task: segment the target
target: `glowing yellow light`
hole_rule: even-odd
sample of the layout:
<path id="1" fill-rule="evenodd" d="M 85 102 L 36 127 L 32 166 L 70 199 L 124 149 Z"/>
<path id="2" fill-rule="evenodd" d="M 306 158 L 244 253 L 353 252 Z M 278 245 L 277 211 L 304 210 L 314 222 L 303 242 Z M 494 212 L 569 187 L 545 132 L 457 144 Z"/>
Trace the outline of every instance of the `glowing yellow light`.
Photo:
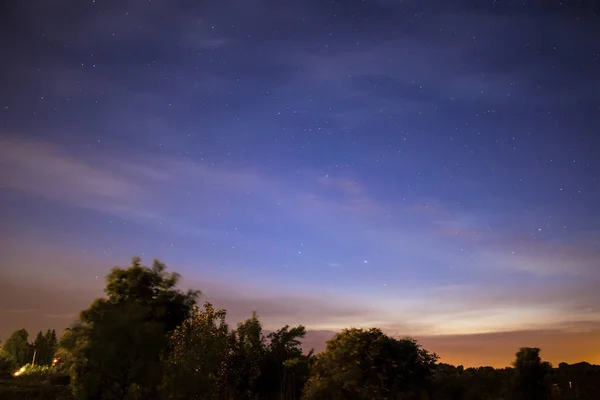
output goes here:
<path id="1" fill-rule="evenodd" d="M 15 377 L 19 376 L 20 372 L 18 371 L 13 374 Z"/>
<path id="2" fill-rule="evenodd" d="M 19 371 L 21 373 L 25 371 L 25 367 L 21 367 Z"/>

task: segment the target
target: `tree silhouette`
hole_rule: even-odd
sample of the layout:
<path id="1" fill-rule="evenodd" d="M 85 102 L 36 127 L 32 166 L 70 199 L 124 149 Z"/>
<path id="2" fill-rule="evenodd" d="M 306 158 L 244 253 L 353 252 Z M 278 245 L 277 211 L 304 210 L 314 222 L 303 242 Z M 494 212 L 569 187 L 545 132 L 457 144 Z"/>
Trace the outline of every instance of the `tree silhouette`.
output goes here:
<path id="1" fill-rule="evenodd" d="M 515 400 L 545 400 L 550 398 L 550 394 L 548 378 L 552 366 L 548 363 L 544 363 L 541 361 L 539 348 L 535 348 L 523 347 L 516 354 L 514 382 L 514 396 Z"/>
<path id="2" fill-rule="evenodd" d="M 309 376 L 313 354 L 312 350 L 307 356 L 303 354 L 300 340 L 306 335 L 306 330 L 303 326 L 299 326 L 291 328 L 287 325 L 282 328 L 267 335 L 267 343 L 265 349 L 265 353 L 258 384 L 260 388 L 261 399 L 293 399 L 301 397 L 302 391 Z"/>
<path id="3" fill-rule="evenodd" d="M 231 330 L 226 322 L 226 310 L 217 310 L 209 302 L 201 309 L 194 305 L 198 291 L 183 292 L 176 288 L 180 275 L 166 272 L 165 265 L 156 260 L 152 267 L 142 266 L 139 258 L 134 258 L 128 268 L 113 268 L 107 278 L 104 298 L 97 299 L 81 313 L 79 320 L 62 334 L 57 348 L 56 331 L 40 331 L 30 345 L 26 329 L 16 330 L 6 341 L 0 351 L 0 398 L 66 398 L 56 383 L 69 384 L 60 373 L 69 372 L 74 398 L 78 400 L 160 400 L 198 399 L 203 400 L 360 400 L 364 399 L 443 400 L 561 400 L 565 399 L 596 400 L 600 397 L 600 367 L 584 363 L 569 365 L 562 362 L 557 369 L 540 359 L 540 348 L 522 348 L 517 352 L 514 367 L 497 369 L 490 367 L 466 368 L 437 363 L 437 356 L 424 349 L 412 338 L 397 339 L 384 334 L 380 329 L 345 329 L 329 340 L 325 351 L 315 356 L 312 352 L 304 355 L 301 344 L 307 330 L 302 326 L 287 326 L 266 334 L 256 313 Z M 27 368 L 18 376 L 12 376 L 17 369 L 31 363 L 33 350 L 37 351 L 36 364 L 42 368 Z M 33 379 L 46 379 L 36 388 L 30 387 Z M 61 361 L 50 369 L 54 355 Z M 22 378 L 27 385 L 16 384 Z"/>
<path id="4" fill-rule="evenodd" d="M 28 343 L 29 334 L 25 329 L 21 329 L 12 333 L 10 337 L 6 341 L 3 347 L 3 351 L 6 355 L 7 358 L 14 366 L 19 367 L 31 362 L 31 356 L 32 354 L 30 345 Z"/>
<path id="5" fill-rule="evenodd" d="M 96 299 L 89 308 L 80 313 L 80 322 L 72 328 L 61 342 L 62 346 L 61 352 L 71 373 L 74 393 L 78 399 L 92 399 L 156 398 L 156 385 L 160 378 L 160 355 L 163 350 L 170 332 L 190 316 L 198 291 L 182 292 L 176 288 L 180 275 L 165 272 L 166 266 L 155 259 L 152 267 L 142 266 L 140 259 L 136 257 L 128 268 L 113 268 L 107 278 L 105 291 L 108 297 Z"/>
<path id="6" fill-rule="evenodd" d="M 225 319 L 227 313 L 223 310 L 216 310 L 208 301 L 204 306 L 204 310 L 195 309 L 191 318 L 183 323 L 173 332 L 168 345 L 169 351 L 164 358 L 164 373 L 161 388 L 161 393 L 164 399 L 177 400 L 192 399 L 216 399 L 229 397 L 228 373 L 230 373 L 230 336 Z"/>
<path id="7" fill-rule="evenodd" d="M 383 334 L 381 330 L 375 328 L 367 330 L 353 328 L 342 331 L 329 341 L 325 351 L 317 356 L 312 373 L 304 392 L 304 399 L 395 399 L 401 396 L 413 396 L 419 399 L 422 392 L 427 389 L 437 356 L 421 348 L 414 339 L 407 338 L 399 340 Z"/>
<path id="8" fill-rule="evenodd" d="M 33 348 L 35 352 L 35 364 L 43 366 L 51 365 L 55 353 L 57 349 L 58 342 L 56 332 L 48 329 L 45 334 L 40 331 L 36 337 L 33 344 Z"/>

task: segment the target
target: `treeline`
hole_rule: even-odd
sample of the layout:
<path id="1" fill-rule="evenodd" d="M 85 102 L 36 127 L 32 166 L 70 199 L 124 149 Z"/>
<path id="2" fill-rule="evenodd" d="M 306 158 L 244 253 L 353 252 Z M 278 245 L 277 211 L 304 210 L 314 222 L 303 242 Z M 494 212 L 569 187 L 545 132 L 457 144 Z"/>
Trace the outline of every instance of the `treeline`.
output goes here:
<path id="1" fill-rule="evenodd" d="M 58 349 L 58 341 L 56 331 L 48 329 L 45 333 L 41 331 L 38 333 L 33 342 L 29 343 L 29 333 L 24 328 L 16 331 L 8 338 L 4 344 L 0 343 L 2 351 L 0 354 L 0 369 L 4 371 L 10 370 L 28 364 L 43 366 L 50 366 L 54 358 L 54 355 Z"/>
<path id="2" fill-rule="evenodd" d="M 25 330 L 16 331 L 3 345 L 0 366 L 12 388 L 25 379 L 35 356 L 35 364 L 48 366 L 45 371 L 50 378 L 63 375 L 70 378 L 70 397 L 81 400 L 144 399 L 182 400 L 187 399 L 343 400 L 403 399 L 418 400 L 497 400 L 600 399 L 600 367 L 586 364 L 552 366 L 541 360 L 538 348 L 523 348 L 517 353 L 514 368 L 498 369 L 488 367 L 467 369 L 439 363 L 437 355 L 422 348 L 414 339 L 390 337 L 378 329 L 346 329 L 334 336 L 321 354 L 304 353 L 300 344 L 306 333 L 304 326 L 285 326 L 273 332 L 264 332 L 257 314 L 232 328 L 226 322 L 226 311 L 216 309 L 209 303 L 197 307 L 198 290 L 184 292 L 177 288 L 179 275 L 166 272 L 166 266 L 156 260 L 151 267 L 143 266 L 139 258 L 134 258 L 128 268 L 113 268 L 107 277 L 104 298 L 97 299 L 80 313 L 79 320 L 62 334 L 59 343 L 53 331 L 41 332 L 31 344 Z M 45 398 L 38 393 L 28 398 Z"/>

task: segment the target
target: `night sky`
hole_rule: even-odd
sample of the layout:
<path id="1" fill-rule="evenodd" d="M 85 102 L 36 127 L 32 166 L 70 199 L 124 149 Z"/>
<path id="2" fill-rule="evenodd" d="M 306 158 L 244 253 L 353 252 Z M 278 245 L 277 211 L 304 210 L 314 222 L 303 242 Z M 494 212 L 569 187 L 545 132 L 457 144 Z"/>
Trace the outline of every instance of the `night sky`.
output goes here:
<path id="1" fill-rule="evenodd" d="M 331 332 L 350 326 L 379 326 L 390 334 L 413 335 L 445 361 L 473 365 L 507 365 L 520 346 L 542 346 L 542 356 L 553 362 L 600 361 L 600 15 L 591 1 L 523 1 L 264 0 L 180 1 L 154 0 L 35 0 L 6 2 L 0 9 L 0 250 L 0 339 L 16 329 L 64 328 L 101 292 L 107 270 L 139 254 L 149 264 L 155 256 L 183 275 L 183 286 L 199 287 L 217 307 L 225 307 L 235 322 L 257 310 L 266 329 L 302 323 L 310 330 L 308 343 L 320 349 Z"/>

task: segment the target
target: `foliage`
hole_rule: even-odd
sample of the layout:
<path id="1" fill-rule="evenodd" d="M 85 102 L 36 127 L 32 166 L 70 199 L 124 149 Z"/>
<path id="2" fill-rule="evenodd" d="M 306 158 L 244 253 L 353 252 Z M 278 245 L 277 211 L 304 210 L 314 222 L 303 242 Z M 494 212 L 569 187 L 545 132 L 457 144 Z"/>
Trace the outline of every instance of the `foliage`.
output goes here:
<path id="1" fill-rule="evenodd" d="M 4 352 L 0 351 L 0 379 L 8 377 L 16 370 L 16 365 L 13 360 L 7 357 Z"/>
<path id="2" fill-rule="evenodd" d="M 558 367 L 552 371 L 552 378 L 553 383 L 552 392 L 552 399 L 560 400 L 583 399 L 600 399 L 600 366 L 591 364 L 584 362 L 570 365 L 565 363 L 560 363 Z"/>
<path id="3" fill-rule="evenodd" d="M 143 267 L 137 257 L 127 269 L 114 268 L 107 277 L 106 298 L 97 299 L 81 314 L 78 322 L 62 333 L 59 344 L 54 330 L 39 331 L 33 343 L 28 343 L 28 332 L 23 329 L 15 331 L 0 350 L 0 399 L 108 400 L 112 399 L 289 400 L 302 398 L 324 400 L 396 399 L 425 400 L 595 400 L 600 399 L 600 367 L 584 363 L 569 365 L 562 362 L 557 369 L 541 360 L 539 348 L 523 348 L 517 353 L 514 368 L 495 369 L 491 367 L 467 368 L 437 363 L 437 356 L 425 350 L 411 338 L 397 339 L 386 335 L 379 329 L 345 329 L 333 337 L 322 354 L 304 354 L 300 344 L 307 331 L 303 326 L 288 327 L 265 333 L 256 313 L 231 331 L 226 321 L 226 310 L 217 310 L 208 302 L 202 310 L 194 305 L 198 292 L 177 290 L 179 275 L 165 272 L 165 265 L 155 261 L 152 267 Z M 35 365 L 30 364 L 35 350 Z M 22 368 L 17 377 L 12 374 Z"/>
<path id="4" fill-rule="evenodd" d="M 29 376 L 39 376 L 37 377 L 55 375 L 55 369 L 50 366 L 44 365 L 45 366 L 38 365 L 34 365 L 28 364 L 30 365 L 25 366 L 23 372 L 19 375 L 20 377 Z"/>
<path id="5" fill-rule="evenodd" d="M 395 399 L 404 396 L 420 396 L 428 387 L 437 356 L 421 348 L 414 339 L 407 338 L 399 340 L 383 334 L 381 330 L 375 328 L 367 330 L 353 328 L 342 331 L 327 343 L 326 350 L 317 356 L 312 373 L 304 392 L 304 399 Z"/>
<path id="6" fill-rule="evenodd" d="M 169 353 L 164 356 L 164 374 L 161 387 L 161 391 L 165 399 L 217 399 L 225 397 L 228 390 L 228 378 L 230 355 L 230 336 L 225 319 L 227 313 L 223 310 L 215 310 L 210 303 L 205 303 L 204 310 L 195 308 L 191 319 L 185 321 L 172 334 L 169 344 Z"/>
<path id="7" fill-rule="evenodd" d="M 189 317 L 198 291 L 182 292 L 176 288 L 180 275 L 165 272 L 165 265 L 155 260 L 152 267 L 142 266 L 139 258 L 134 258 L 128 268 L 113 268 L 107 278 L 105 291 L 108 297 L 95 300 L 90 307 L 80 313 L 80 321 L 62 338 L 59 356 L 72 377 L 73 391 L 78 399 L 156 398 L 156 383 L 161 379 L 159 356 L 164 349 L 170 332 Z"/>
<path id="8" fill-rule="evenodd" d="M 59 341 L 58 348 L 54 356 L 59 360 L 58 367 L 61 371 L 70 375 L 71 376 L 75 374 L 75 368 L 77 364 L 77 360 L 79 355 L 78 350 L 85 345 L 84 325 L 78 322 L 71 327 L 64 330 Z"/>
<path id="9" fill-rule="evenodd" d="M 75 341 L 79 346 L 74 349 L 74 393 L 77 398 L 120 399 L 130 395 L 132 390 L 144 393 L 151 390 L 153 383 L 159 379 L 158 356 L 165 343 L 163 324 L 147 319 L 148 311 L 145 307 L 132 303 L 112 304 L 98 301 L 92 311 L 86 314 L 82 334 L 85 341 Z"/>
<path id="10" fill-rule="evenodd" d="M 304 327 L 289 328 L 288 326 L 264 336 L 257 314 L 240 324 L 231 332 L 225 322 L 226 310 L 215 310 L 211 303 L 205 303 L 203 310 L 196 309 L 192 318 L 181 325 L 170 338 L 169 350 L 164 359 L 164 375 L 160 391 L 166 399 L 280 399 L 299 398 L 309 370 L 308 357 L 303 356 L 298 338 L 303 337 L 305 333 Z"/>
<path id="11" fill-rule="evenodd" d="M 61 377 L 59 371 L 54 367 L 27 364 L 20 369 L 18 376 L 11 376 L 0 379 L 0 399 L 13 399 L 32 400 L 30 399 L 51 400 L 72 399 L 71 392 L 67 381 Z"/>
<path id="12" fill-rule="evenodd" d="M 196 303 L 196 298 L 200 295 L 200 291 L 190 290 L 183 292 L 177 289 L 177 285 L 180 279 L 180 275 L 176 273 L 167 273 L 165 264 L 155 259 L 151 267 L 142 266 L 140 257 L 134 257 L 129 267 L 124 269 L 117 267 L 113 268 L 107 277 L 105 291 L 108 297 L 106 301 L 112 304 L 125 303 L 134 303 L 147 308 L 149 312 L 149 319 L 164 324 L 165 332 L 172 332 L 177 326 L 191 315 L 193 307 Z"/>
<path id="13" fill-rule="evenodd" d="M 512 399 L 510 391 L 510 384 L 513 378 L 514 370 L 509 368 L 501 369 L 495 369 L 491 367 L 467 368 L 460 366 L 456 367 L 448 364 L 438 364 L 435 369 L 431 400 L 503 400 Z"/>
<path id="14" fill-rule="evenodd" d="M 3 352 L 14 366 L 21 366 L 31 362 L 31 357 L 32 353 L 28 341 L 29 334 L 25 329 L 21 329 L 12 333 L 10 337 L 6 341 L 3 347 Z"/>
<path id="15" fill-rule="evenodd" d="M 229 383 L 237 397 L 242 398 L 252 398 L 259 394 L 258 387 L 258 380 L 261 375 L 261 370 L 262 364 L 265 354 L 265 339 L 263 335 L 262 327 L 255 312 L 251 318 L 238 325 L 237 329 L 232 332 L 230 336 L 230 359 L 229 363 L 232 367 L 229 372 Z"/>
<path id="16" fill-rule="evenodd" d="M 58 341 L 57 336 L 55 330 L 48 329 L 45 334 L 40 331 L 37 336 L 33 344 L 33 347 L 36 352 L 35 359 L 35 364 L 44 366 L 51 365 L 58 346 Z"/>
<path id="17" fill-rule="evenodd" d="M 299 326 L 291 328 L 287 325 L 282 328 L 267 335 L 267 340 L 262 367 L 262 372 L 258 382 L 261 399 L 291 399 L 300 398 L 304 387 L 309 377 L 311 365 L 314 358 L 312 350 L 308 355 L 303 355 L 300 339 L 305 338 L 306 330 L 303 326 Z"/>
<path id="18" fill-rule="evenodd" d="M 514 393 L 513 395 L 515 400 L 545 400 L 550 398 L 549 374 L 552 368 L 549 363 L 542 363 L 539 348 L 528 348 L 526 347 L 519 350 L 516 354 L 514 382 Z"/>

